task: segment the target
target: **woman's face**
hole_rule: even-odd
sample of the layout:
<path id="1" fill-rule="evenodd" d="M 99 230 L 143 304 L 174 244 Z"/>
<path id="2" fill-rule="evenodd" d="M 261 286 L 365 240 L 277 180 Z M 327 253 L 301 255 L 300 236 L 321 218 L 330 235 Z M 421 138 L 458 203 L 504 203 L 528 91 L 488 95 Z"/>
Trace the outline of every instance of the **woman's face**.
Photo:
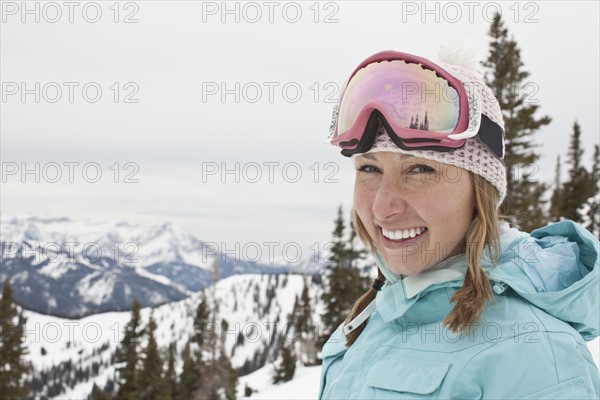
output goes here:
<path id="1" fill-rule="evenodd" d="M 467 171 L 458 167 L 408 155 L 390 152 L 377 152 L 359 155 L 355 160 L 356 172 L 354 195 L 354 203 L 356 211 L 377 249 L 383 257 L 391 271 L 404 275 L 415 275 L 432 267 L 446 258 L 460 252 L 474 211 L 474 191 Z"/>

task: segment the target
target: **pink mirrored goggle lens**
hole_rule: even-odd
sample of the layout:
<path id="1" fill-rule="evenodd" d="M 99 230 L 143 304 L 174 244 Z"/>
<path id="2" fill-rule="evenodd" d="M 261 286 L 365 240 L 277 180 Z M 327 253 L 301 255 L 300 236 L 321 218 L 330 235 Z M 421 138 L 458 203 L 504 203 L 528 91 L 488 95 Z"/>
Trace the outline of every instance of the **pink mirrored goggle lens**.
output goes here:
<path id="1" fill-rule="evenodd" d="M 445 80 L 432 71 L 424 68 L 420 65 L 399 60 L 372 63 L 356 72 L 345 89 L 338 112 L 336 129 L 332 138 L 334 142 L 351 139 L 359 139 L 365 126 L 355 126 L 360 119 L 365 120 L 365 111 L 376 108 L 382 113 L 397 135 L 405 139 L 419 138 L 424 136 L 441 137 L 457 131 L 461 112 L 458 92 Z M 426 136 L 423 131 L 430 131 Z"/>

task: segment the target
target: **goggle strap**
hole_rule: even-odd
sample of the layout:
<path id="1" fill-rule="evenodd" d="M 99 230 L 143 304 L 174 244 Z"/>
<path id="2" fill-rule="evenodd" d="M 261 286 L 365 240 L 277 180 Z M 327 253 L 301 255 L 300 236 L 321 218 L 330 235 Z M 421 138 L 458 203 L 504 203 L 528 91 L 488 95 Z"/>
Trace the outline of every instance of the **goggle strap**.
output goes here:
<path id="1" fill-rule="evenodd" d="M 480 129 L 476 137 L 490 149 L 498 158 L 503 159 L 504 157 L 504 132 L 501 127 L 484 114 L 482 114 Z"/>

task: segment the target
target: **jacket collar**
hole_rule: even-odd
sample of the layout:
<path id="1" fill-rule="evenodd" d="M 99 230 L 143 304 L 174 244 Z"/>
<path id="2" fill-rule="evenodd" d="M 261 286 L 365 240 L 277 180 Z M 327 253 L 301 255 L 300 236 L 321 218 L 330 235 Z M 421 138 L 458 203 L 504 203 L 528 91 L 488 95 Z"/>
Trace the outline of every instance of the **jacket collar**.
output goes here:
<path id="1" fill-rule="evenodd" d="M 379 253 L 375 253 L 375 259 L 378 266 L 386 278 L 386 284 L 378 294 L 376 298 L 377 311 L 386 323 L 391 321 L 425 323 L 442 321 L 454 305 L 448 300 L 462 286 L 467 268 L 466 256 L 463 254 L 446 259 L 436 266 L 417 275 L 402 277 L 392 272 L 387 266 Z M 514 228 L 510 229 L 507 223 L 500 223 L 500 241 L 501 255 L 507 249 L 514 240 L 523 235 L 523 233 Z M 482 264 L 483 269 L 487 271 L 492 266 L 491 262 L 484 257 Z"/>

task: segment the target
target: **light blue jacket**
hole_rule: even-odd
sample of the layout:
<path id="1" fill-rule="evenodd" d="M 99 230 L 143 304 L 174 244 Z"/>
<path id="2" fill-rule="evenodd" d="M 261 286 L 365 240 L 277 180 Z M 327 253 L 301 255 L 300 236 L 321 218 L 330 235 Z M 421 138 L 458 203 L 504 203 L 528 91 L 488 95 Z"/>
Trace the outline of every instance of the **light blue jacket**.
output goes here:
<path id="1" fill-rule="evenodd" d="M 593 235 L 572 221 L 563 221 L 527 234 L 512 228 L 500 235 L 502 258 L 493 268 L 485 259 L 482 263 L 494 288 L 495 299 L 488 304 L 479 322 L 469 334 L 452 334 L 440 323 L 452 308 L 449 298 L 462 286 L 466 265 L 464 256 L 455 257 L 447 266 L 386 284 L 376 297 L 376 308 L 362 334 L 349 349 L 345 344 L 345 337 L 340 326 L 322 350 L 323 363 L 320 399 L 403 399 L 407 398 L 474 399 L 597 399 L 600 395 L 598 370 L 585 342 L 599 336 L 600 324 L 599 242 Z"/>

